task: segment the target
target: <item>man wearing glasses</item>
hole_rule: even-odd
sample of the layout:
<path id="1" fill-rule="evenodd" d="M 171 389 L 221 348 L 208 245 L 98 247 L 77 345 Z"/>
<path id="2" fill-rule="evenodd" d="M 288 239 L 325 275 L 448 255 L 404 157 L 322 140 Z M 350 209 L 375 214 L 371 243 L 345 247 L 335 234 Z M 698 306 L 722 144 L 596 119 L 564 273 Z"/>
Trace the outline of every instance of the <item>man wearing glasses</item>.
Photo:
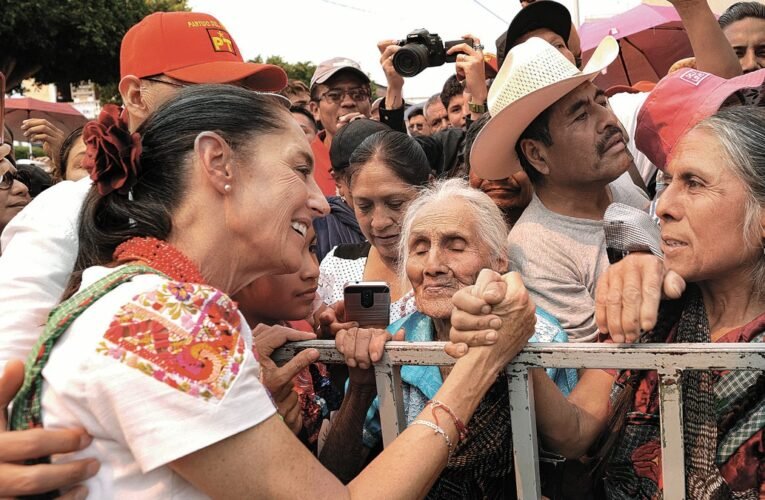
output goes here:
<path id="1" fill-rule="evenodd" d="M 369 118 L 371 113 L 370 86 L 370 79 L 361 69 L 358 63 L 350 59 L 338 57 L 323 62 L 319 64 L 311 80 L 311 96 L 310 109 L 317 121 L 320 121 L 324 129 L 316 137 L 312 143 L 315 165 L 314 176 L 324 195 L 331 196 L 335 194 L 335 183 L 330 174 L 331 163 L 329 157 L 329 150 L 334 136 L 340 127 L 357 118 Z"/>

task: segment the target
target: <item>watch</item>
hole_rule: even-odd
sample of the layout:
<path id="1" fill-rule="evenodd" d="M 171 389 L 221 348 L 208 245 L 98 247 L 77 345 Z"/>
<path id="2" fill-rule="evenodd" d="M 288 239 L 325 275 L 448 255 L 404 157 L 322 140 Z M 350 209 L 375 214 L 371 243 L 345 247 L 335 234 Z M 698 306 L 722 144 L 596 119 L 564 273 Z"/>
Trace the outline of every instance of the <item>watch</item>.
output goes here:
<path id="1" fill-rule="evenodd" d="M 482 114 L 487 112 L 487 108 L 485 104 L 477 104 L 470 101 L 468 104 L 469 112 L 474 113 Z"/>

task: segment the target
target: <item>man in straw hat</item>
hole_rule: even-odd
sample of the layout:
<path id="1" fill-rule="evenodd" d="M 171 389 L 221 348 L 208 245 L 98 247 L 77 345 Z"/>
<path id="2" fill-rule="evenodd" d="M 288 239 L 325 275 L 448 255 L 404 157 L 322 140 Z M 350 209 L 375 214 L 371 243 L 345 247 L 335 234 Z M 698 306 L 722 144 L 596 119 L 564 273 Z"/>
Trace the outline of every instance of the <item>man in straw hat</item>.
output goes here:
<path id="1" fill-rule="evenodd" d="M 632 164 L 623 130 L 604 93 L 591 81 L 618 56 L 618 45 L 612 37 L 606 37 L 596 50 L 588 64 L 581 71 L 554 47 L 540 38 L 532 38 L 512 48 L 489 93 L 488 102 L 492 118 L 476 139 L 471 152 L 471 165 L 479 177 L 487 179 L 503 179 L 522 168 L 534 184 L 535 195 L 509 236 L 511 259 L 537 304 L 558 318 L 572 341 L 592 341 L 597 334 L 593 313 L 594 286 L 599 274 L 608 264 L 601 220 L 608 205 L 614 201 L 645 209 L 649 200 L 624 174 Z"/>
<path id="2" fill-rule="evenodd" d="M 497 40 L 498 58 L 501 66 L 509 49 L 533 37 L 540 37 L 555 47 L 574 64 L 581 68 L 581 53 L 578 36 L 570 14 L 566 7 L 553 0 L 538 0 L 526 3 L 510 23 L 507 30 Z M 706 0 L 669 0 L 675 7 L 688 35 L 692 50 L 697 57 L 699 69 L 729 79 L 740 74 L 740 66 L 732 50 Z M 647 92 L 632 93 L 622 92 L 608 98 L 610 105 L 628 133 L 628 147 L 635 160 L 636 168 L 630 173 L 636 182 L 644 182 L 647 186 L 653 179 L 657 169 L 630 139 L 634 136 L 639 111 L 647 96 Z"/>

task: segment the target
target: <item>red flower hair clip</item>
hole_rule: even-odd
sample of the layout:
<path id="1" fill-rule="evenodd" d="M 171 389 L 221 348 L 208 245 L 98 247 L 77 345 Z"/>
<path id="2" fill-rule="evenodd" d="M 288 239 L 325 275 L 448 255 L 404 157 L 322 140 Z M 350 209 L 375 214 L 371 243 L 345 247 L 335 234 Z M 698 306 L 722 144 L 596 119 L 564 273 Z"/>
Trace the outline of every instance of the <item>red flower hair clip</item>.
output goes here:
<path id="1" fill-rule="evenodd" d="M 86 145 L 86 155 L 82 162 L 82 166 L 90 172 L 90 177 L 98 187 L 99 193 L 103 196 L 115 190 L 122 194 L 127 194 L 136 181 L 137 175 L 140 167 L 139 160 L 141 153 L 141 139 L 138 133 L 130 133 L 127 123 L 120 115 L 120 108 L 113 104 L 108 104 L 103 107 L 97 120 L 90 121 L 85 126 L 83 132 L 83 140 Z"/>

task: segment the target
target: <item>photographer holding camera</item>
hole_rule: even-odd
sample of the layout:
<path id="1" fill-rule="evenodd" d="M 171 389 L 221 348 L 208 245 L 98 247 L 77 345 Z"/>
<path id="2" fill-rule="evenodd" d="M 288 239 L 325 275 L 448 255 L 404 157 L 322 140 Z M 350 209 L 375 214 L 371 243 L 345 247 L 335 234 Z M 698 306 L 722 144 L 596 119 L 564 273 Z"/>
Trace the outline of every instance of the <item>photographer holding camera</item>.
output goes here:
<path id="1" fill-rule="evenodd" d="M 391 39 L 381 41 L 377 44 L 381 54 L 380 63 L 385 73 L 388 85 L 386 96 L 380 107 L 380 120 L 394 129 L 406 133 L 403 93 L 404 78 L 397 68 L 403 68 L 402 72 L 414 75 L 429 67 L 440 65 L 450 60 L 455 62 L 457 76 L 464 82 L 464 90 L 459 96 L 466 108 L 459 117 L 460 121 L 456 128 L 450 119 L 450 127 L 427 137 L 415 138 L 425 151 L 432 168 L 438 176 L 450 172 L 460 172 L 464 163 L 464 130 L 472 120 L 478 119 L 486 110 L 486 99 L 488 92 L 485 76 L 483 49 L 478 38 L 473 35 L 465 35 L 461 41 L 443 43 L 438 35 L 429 33 L 424 30 L 415 30 L 402 41 Z M 470 120 L 465 120 L 462 116 L 470 116 Z M 457 101 L 456 95 L 449 101 Z M 466 109 L 472 104 L 470 111 Z"/>
<path id="2" fill-rule="evenodd" d="M 404 40 L 385 40 L 378 43 L 378 48 L 381 53 L 381 64 L 389 84 L 385 100 L 381 105 L 381 110 L 393 112 L 403 107 L 403 94 L 404 76 L 415 76 L 428 67 L 438 66 L 448 62 L 454 62 L 458 81 L 464 82 L 464 90 L 461 97 L 464 110 L 461 116 L 450 117 L 451 127 L 465 127 L 465 116 L 470 115 L 471 120 L 477 120 L 486 110 L 486 100 L 488 92 L 486 81 L 483 47 L 476 36 L 469 34 L 463 36 L 461 41 L 454 41 L 443 43 L 437 34 L 431 34 L 423 29 L 412 31 Z M 444 105 L 451 116 L 451 104 L 457 99 L 451 99 Z M 389 123 L 398 130 L 402 129 Z"/>

